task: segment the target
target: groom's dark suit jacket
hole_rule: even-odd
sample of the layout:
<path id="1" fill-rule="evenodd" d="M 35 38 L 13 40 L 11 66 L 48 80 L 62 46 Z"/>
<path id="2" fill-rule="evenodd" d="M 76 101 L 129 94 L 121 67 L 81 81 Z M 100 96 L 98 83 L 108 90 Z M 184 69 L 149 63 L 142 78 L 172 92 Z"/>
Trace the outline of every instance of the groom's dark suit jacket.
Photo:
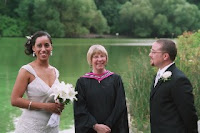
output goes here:
<path id="1" fill-rule="evenodd" d="M 197 123 L 198 117 L 197 119 L 196 111 L 194 105 L 194 98 L 192 92 L 192 86 L 190 82 L 186 76 L 173 64 L 165 71 L 171 71 L 172 73 L 171 80 L 165 81 L 159 81 L 155 87 L 155 89 L 153 85 L 152 86 L 150 97 L 150 115 L 151 129 L 151 133 L 198 133 L 197 128 Z"/>

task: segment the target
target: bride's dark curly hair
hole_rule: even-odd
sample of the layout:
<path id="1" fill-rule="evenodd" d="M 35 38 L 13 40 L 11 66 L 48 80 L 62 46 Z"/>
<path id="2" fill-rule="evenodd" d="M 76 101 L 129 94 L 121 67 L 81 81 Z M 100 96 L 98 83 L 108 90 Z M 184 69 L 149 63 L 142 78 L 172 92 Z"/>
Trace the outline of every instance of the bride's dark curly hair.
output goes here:
<path id="1" fill-rule="evenodd" d="M 32 36 L 27 36 L 27 42 L 25 44 L 25 54 L 29 55 L 33 54 L 32 46 L 36 45 L 35 44 L 36 39 L 39 37 L 43 36 L 47 36 L 49 38 L 51 45 L 52 43 L 51 36 L 49 35 L 50 34 L 44 31 L 39 31 L 35 32 Z"/>

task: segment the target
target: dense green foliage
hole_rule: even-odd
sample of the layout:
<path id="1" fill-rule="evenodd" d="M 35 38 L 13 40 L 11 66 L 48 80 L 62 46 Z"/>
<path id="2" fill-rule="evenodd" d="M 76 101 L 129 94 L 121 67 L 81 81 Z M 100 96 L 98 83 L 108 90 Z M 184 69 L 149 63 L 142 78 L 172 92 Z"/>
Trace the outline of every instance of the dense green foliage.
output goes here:
<path id="1" fill-rule="evenodd" d="M 92 32 L 100 34 L 105 33 L 109 33 L 109 28 L 107 24 L 107 20 L 105 18 L 102 14 L 100 10 L 97 10 L 96 6 L 93 0 L 62 0 L 21 0 L 21 1 L 1 0 L 0 13 L 0 19 L 1 19 L 0 23 L 2 23 L 0 27 L 0 36 L 19 36 L 32 34 L 38 30 L 43 30 L 47 31 L 54 37 L 74 37 Z M 14 5 L 11 10 L 9 9 L 11 4 Z M 15 34 L 12 32 L 17 31 Z"/>
<path id="2" fill-rule="evenodd" d="M 186 32 L 178 38 L 178 49 L 179 47 L 178 56 L 178 61 L 179 65 L 181 68 L 189 78 L 193 86 L 194 90 L 193 90 L 195 97 L 195 103 L 198 116 L 200 115 L 200 99 L 198 98 L 200 94 L 200 60 L 199 62 L 200 56 L 200 31 L 198 31 L 193 34 L 190 32 Z"/>
<path id="3" fill-rule="evenodd" d="M 19 0 L 0 0 L 0 36 L 23 36 L 32 34 L 38 30 L 46 30 L 54 37 L 78 37 L 93 33 L 101 35 L 106 34 L 112 34 L 119 33 L 119 35 L 124 35 L 134 37 L 176 37 L 186 31 L 197 31 L 200 27 L 199 20 L 200 22 L 200 10 L 198 7 L 200 2 L 193 0 L 163 0 L 165 1 L 157 0 Z"/>

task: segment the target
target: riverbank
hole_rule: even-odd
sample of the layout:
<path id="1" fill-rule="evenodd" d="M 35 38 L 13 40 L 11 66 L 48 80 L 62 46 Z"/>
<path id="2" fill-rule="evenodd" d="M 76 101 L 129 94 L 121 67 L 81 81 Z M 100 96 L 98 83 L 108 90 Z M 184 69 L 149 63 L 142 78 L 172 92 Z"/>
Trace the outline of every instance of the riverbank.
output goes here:
<path id="1" fill-rule="evenodd" d="M 71 125 L 69 129 L 61 130 L 60 129 L 59 133 L 75 133 L 75 130 L 74 125 Z M 13 120 L 15 127 L 16 125 L 16 124 L 19 118 L 14 118 L 14 120 Z M 200 133 L 200 119 L 198 122 L 198 133 Z M 132 129 L 133 131 L 134 128 L 133 127 L 129 127 L 130 131 L 130 133 L 133 133 Z M 14 133 L 14 131 L 10 131 L 12 132 L 7 132 L 10 133 Z M 129 116 L 129 122 L 130 120 L 130 114 Z M 130 125 L 130 122 L 129 123 Z"/>
<path id="2" fill-rule="evenodd" d="M 75 133 L 74 125 L 72 125 L 70 129 L 66 129 L 66 130 L 59 131 L 59 133 Z"/>

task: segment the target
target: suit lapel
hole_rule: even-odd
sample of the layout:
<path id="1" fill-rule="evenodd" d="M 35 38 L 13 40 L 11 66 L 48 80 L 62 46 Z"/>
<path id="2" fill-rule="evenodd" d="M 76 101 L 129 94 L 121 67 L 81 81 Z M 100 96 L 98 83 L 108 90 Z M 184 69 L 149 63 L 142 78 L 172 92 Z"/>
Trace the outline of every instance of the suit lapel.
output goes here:
<path id="1" fill-rule="evenodd" d="M 152 99 L 153 96 L 158 89 L 160 85 L 161 87 L 161 84 L 164 82 L 161 80 L 160 79 L 154 88 L 154 85 L 152 87 L 150 95 L 150 99 Z M 171 71 L 176 67 L 175 64 L 175 63 L 171 65 L 166 71 Z M 152 83 L 154 84 L 155 81 Z M 153 79 L 155 80 L 155 78 Z"/>
<path id="2" fill-rule="evenodd" d="M 162 80 L 159 80 L 155 87 L 154 88 L 154 84 L 152 87 L 151 94 L 150 93 L 150 98 L 153 97 L 153 96 L 158 89 L 159 87 L 163 82 Z"/>

